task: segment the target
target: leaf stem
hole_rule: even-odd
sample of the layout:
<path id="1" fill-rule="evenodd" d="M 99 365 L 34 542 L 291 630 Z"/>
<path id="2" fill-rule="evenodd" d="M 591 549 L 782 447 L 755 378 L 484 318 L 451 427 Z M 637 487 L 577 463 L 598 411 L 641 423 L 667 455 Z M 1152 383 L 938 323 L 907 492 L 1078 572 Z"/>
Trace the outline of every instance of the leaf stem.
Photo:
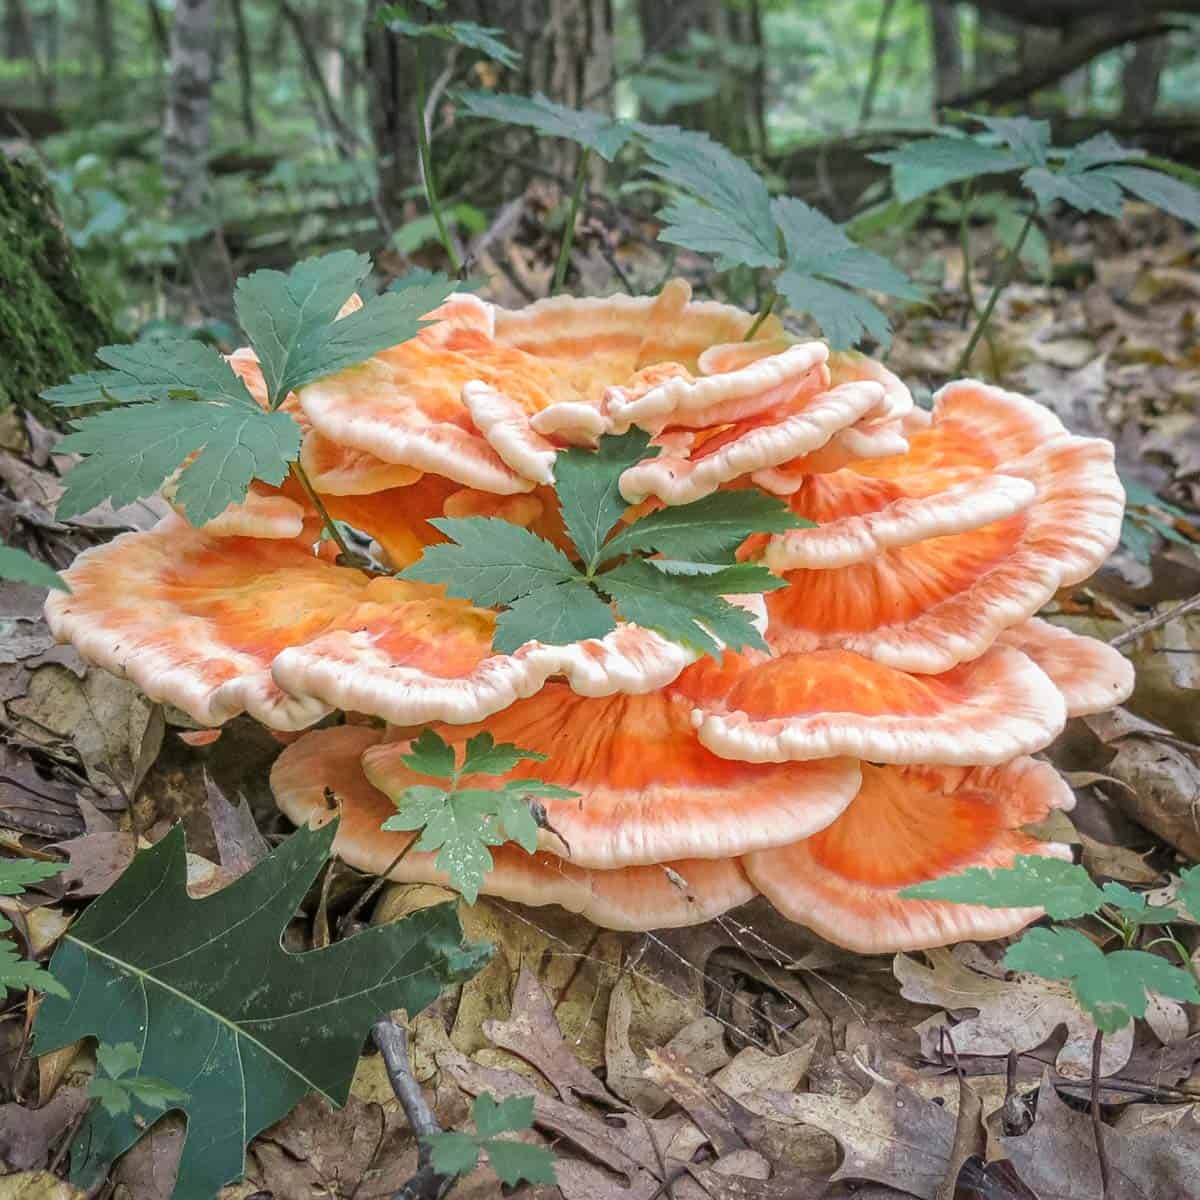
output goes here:
<path id="1" fill-rule="evenodd" d="M 772 289 L 768 298 L 766 306 L 758 313 L 742 340 L 747 342 L 753 339 L 760 327 L 773 311 L 779 298 L 778 292 Z"/>
<path id="2" fill-rule="evenodd" d="M 977 312 L 973 289 L 973 268 L 970 244 L 970 221 L 974 187 L 974 182 L 968 179 L 963 186 L 959 232 L 960 244 L 963 261 L 963 274 L 962 285 L 967 305 L 964 316 L 964 328 L 968 317 L 974 316 Z"/>
<path id="3" fill-rule="evenodd" d="M 1100 1080 L 1100 1063 L 1104 1032 L 1098 1028 L 1093 1039 L 1091 1062 L 1091 1087 L 1090 1106 L 1095 1145 L 1100 1173 L 1103 1200 L 1110 1200 L 1110 1171 L 1099 1100 Z"/>
<path id="4" fill-rule="evenodd" d="M 425 112 L 427 87 L 425 54 L 418 39 L 415 56 L 415 102 L 418 130 L 418 142 L 423 181 L 428 206 L 432 215 L 442 244 L 455 274 L 461 274 L 462 265 L 449 234 L 440 205 L 435 182 Z"/>
<path id="5" fill-rule="evenodd" d="M 298 460 L 290 464 L 291 473 L 303 490 L 317 512 L 326 530 L 341 552 L 350 561 L 358 564 L 363 558 L 349 547 L 336 523 L 329 513 Z"/>
<path id="6" fill-rule="evenodd" d="M 339 935 L 343 937 L 354 920 L 363 909 L 378 893 L 389 880 L 391 873 L 404 859 L 415 845 L 420 836 L 420 830 L 413 832 L 411 838 L 382 873 L 378 875 L 359 897 L 339 923 Z"/>
<path id="7" fill-rule="evenodd" d="M 980 315 L 966 346 L 955 368 L 955 375 L 962 375 L 967 368 L 976 348 L 986 329 L 1000 296 L 1011 282 L 1015 274 L 1024 244 L 1033 227 L 1036 217 L 1036 208 L 1032 208 L 1021 230 L 1017 240 L 1005 261 L 1001 274 L 994 286 L 984 309 Z"/>
<path id="8" fill-rule="evenodd" d="M 564 283 L 574 238 L 576 219 L 586 185 L 587 171 L 590 159 L 590 148 L 581 145 L 577 161 L 574 187 L 566 219 L 552 286 L 552 295 L 560 291 Z"/>

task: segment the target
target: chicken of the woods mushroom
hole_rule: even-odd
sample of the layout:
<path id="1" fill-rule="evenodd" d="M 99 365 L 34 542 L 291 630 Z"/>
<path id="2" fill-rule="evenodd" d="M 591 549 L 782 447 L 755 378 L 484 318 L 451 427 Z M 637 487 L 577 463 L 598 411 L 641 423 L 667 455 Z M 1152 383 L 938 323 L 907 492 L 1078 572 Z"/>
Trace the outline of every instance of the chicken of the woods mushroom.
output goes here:
<path id="1" fill-rule="evenodd" d="M 284 405 L 304 430 L 302 463 L 330 513 L 374 539 L 379 556 L 399 569 L 441 538 L 429 518 L 488 514 L 561 540 L 552 484 L 559 452 L 638 427 L 662 449 L 620 478 L 628 503 L 675 506 L 726 488 L 760 486 L 813 525 L 749 538 L 738 553 L 780 573 L 788 585 L 765 596 L 767 647 L 705 659 L 656 633 L 624 622 L 607 636 L 564 646 L 530 641 L 508 654 L 491 649 L 495 613 L 446 596 L 443 588 L 336 563 L 303 492 L 254 484 L 246 500 L 197 530 L 177 516 L 82 553 L 46 606 L 52 631 L 88 658 L 212 728 L 244 712 L 276 731 L 299 731 L 340 710 L 376 719 L 308 731 L 280 753 L 271 778 L 278 804 L 294 822 L 328 819 L 327 790 L 342 801 L 336 853 L 366 871 L 383 872 L 414 834 L 380 831 L 394 800 L 417 779 L 402 758 L 419 728 L 430 724 L 453 747 L 482 731 L 546 756 L 518 771 L 570 789 L 578 798 L 546 801 L 547 826 L 536 854 L 502 844 L 481 890 L 527 904 L 558 904 L 606 927 L 643 930 L 702 922 L 761 893 L 789 918 L 844 946 L 871 953 L 1009 935 L 1040 914 L 902 898 L 905 886 L 975 865 L 1004 866 L 1020 853 L 1067 857 L 1067 846 L 1036 839 L 1026 827 L 1073 803 L 1070 788 L 1036 754 L 1057 737 L 1068 717 L 1117 705 L 1132 689 L 1131 665 L 1116 651 L 1035 617 L 1057 590 L 1088 578 L 1117 543 L 1124 499 L 1108 442 L 1071 435 L 1044 406 L 972 380 L 948 384 L 924 411 L 894 374 L 866 358 L 788 337 L 773 317 L 749 333 L 753 317 L 727 305 L 694 301 L 680 280 L 653 297 L 553 298 L 514 312 L 454 294 L 416 338 L 301 390 Z M 444 882 L 430 853 L 413 851 L 391 871 L 396 880 Z M 263 391 L 253 354 L 241 350 L 230 361 L 253 390 Z"/>

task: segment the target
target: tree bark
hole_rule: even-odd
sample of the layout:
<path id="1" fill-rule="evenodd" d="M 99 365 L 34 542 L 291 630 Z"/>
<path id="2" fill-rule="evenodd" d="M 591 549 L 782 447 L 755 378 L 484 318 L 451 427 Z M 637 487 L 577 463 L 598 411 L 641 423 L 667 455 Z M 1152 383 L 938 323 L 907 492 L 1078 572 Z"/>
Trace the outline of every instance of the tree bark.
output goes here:
<path id="1" fill-rule="evenodd" d="M 166 59 L 169 54 L 169 36 L 164 18 L 156 0 L 145 0 L 148 20 L 154 42 L 162 59 Z"/>
<path id="2" fill-rule="evenodd" d="M 1064 41 L 1054 43 L 1053 48 L 1020 69 L 977 84 L 968 91 L 947 100 L 949 107 L 964 107 L 980 103 L 1001 104 L 1022 100 L 1039 90 L 1055 83 L 1105 52 L 1118 46 L 1147 39 L 1160 39 L 1175 27 L 1168 18 L 1138 16 L 1117 21 L 1100 22 L 1086 26 L 1081 33 Z"/>
<path id="3" fill-rule="evenodd" d="M 245 14 L 244 0 L 230 0 L 230 8 L 234 26 L 236 55 L 238 70 L 240 103 L 242 122 L 247 139 L 253 143 L 257 132 L 254 110 L 254 86 L 252 53 Z"/>
<path id="4" fill-rule="evenodd" d="M 882 74 L 882 65 L 888 42 L 888 29 L 895 5 L 895 0 L 882 0 L 873 42 L 872 54 L 868 78 L 861 102 L 858 124 L 860 129 L 868 123 L 873 111 L 875 99 Z"/>
<path id="5" fill-rule="evenodd" d="M 948 99 L 961 91 L 963 84 L 963 59 L 960 23 L 957 5 L 950 0 L 928 0 L 931 46 L 934 70 L 935 92 L 935 108 L 944 105 Z"/>
<path id="6" fill-rule="evenodd" d="M 486 63 L 480 70 L 486 86 L 498 91 L 530 95 L 539 91 L 561 104 L 611 111 L 612 59 L 612 0 L 449 0 L 434 18 L 439 21 L 467 20 L 498 28 L 522 58 L 515 69 L 500 69 Z M 402 39 L 375 25 L 376 15 L 386 0 L 369 0 L 363 47 L 366 76 L 366 107 L 379 164 L 380 198 L 387 211 L 399 219 L 400 193 L 419 181 L 414 85 L 415 39 Z M 558 174 L 569 174 L 575 162 L 575 147 L 549 138 L 539 147 L 538 164 Z M 427 39 L 421 48 L 429 64 L 428 74 L 435 92 L 454 51 Z M 495 128 L 487 143 L 510 149 L 528 143 L 528 134 Z M 462 180 L 448 167 L 434 140 L 433 154 L 439 162 L 440 188 L 449 195 Z M 440 106 L 435 104 L 431 123 L 435 137 L 440 123 Z M 456 60 L 455 74 L 462 74 L 461 55 Z M 500 180 L 492 164 L 489 175 Z"/>
<path id="7" fill-rule="evenodd" d="M 1130 16 L 1133 12 L 1143 16 L 1155 13 L 1200 13 L 1200 0 L 1099 0 L 970 0 L 981 14 L 999 14 L 1019 23 L 1038 26 L 1063 28 L 1080 27 L 1101 16 Z"/>
<path id="8" fill-rule="evenodd" d="M 173 212 L 179 215 L 198 212 L 207 200 L 208 186 L 205 159 L 210 143 L 210 116 L 216 10 L 216 0 L 178 0 L 170 37 L 170 75 L 164 120 L 164 173 L 170 193 Z"/>
<path id="9" fill-rule="evenodd" d="M 101 77 L 106 81 L 111 80 L 115 74 L 116 62 L 116 49 L 112 0 L 94 0 L 93 25 L 96 52 L 99 60 Z"/>
<path id="10" fill-rule="evenodd" d="M 1125 121 L 1142 121 L 1151 118 L 1157 105 L 1161 76 L 1167 61 L 1169 49 L 1169 40 L 1165 35 L 1139 41 L 1124 66 L 1122 74 L 1122 86 L 1123 94 L 1121 116 Z"/>
<path id="11" fill-rule="evenodd" d="M 0 280 L 0 341 L 5 351 L 0 357 L 0 409 L 10 404 L 29 409 L 44 422 L 61 427 L 64 414 L 36 399 L 42 389 L 65 381 L 71 373 L 93 369 L 92 355 L 99 345 L 117 340 L 108 313 L 81 268 L 55 208 L 52 193 L 36 160 L 9 159 L 0 151 Z"/>
<path id="12" fill-rule="evenodd" d="M 683 127 L 707 132 L 739 154 L 766 153 L 765 88 L 765 49 L 759 0 L 733 6 L 723 0 L 638 0 L 638 13 L 644 55 L 677 53 L 691 31 L 709 36 L 717 48 L 716 54 L 702 54 L 700 64 L 719 80 L 719 88 L 711 98 L 672 108 L 665 118 Z M 729 62 L 727 54 L 730 50 L 754 56 L 753 66 Z M 646 114 L 645 119 L 659 119 L 653 114 Z"/>
<path id="13" fill-rule="evenodd" d="M 44 104 L 48 107 L 53 103 L 53 82 L 41 63 L 35 41 L 32 22 L 25 0 L 6 0 L 4 22 L 5 58 L 18 61 L 28 61 Z"/>

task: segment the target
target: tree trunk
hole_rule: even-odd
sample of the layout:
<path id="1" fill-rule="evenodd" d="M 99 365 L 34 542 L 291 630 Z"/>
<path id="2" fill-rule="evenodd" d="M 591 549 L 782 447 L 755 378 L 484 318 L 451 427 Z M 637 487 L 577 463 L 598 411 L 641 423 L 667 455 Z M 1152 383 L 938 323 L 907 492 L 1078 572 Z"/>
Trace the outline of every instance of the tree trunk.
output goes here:
<path id="1" fill-rule="evenodd" d="M 216 8 L 216 0 L 178 0 L 170 37 L 170 75 L 164 122 L 164 173 L 170 193 L 173 212 L 179 215 L 198 212 L 204 205 L 208 192 L 205 158 L 210 144 L 210 112 Z"/>
<path id="2" fill-rule="evenodd" d="M 1169 50 L 1169 40 L 1165 35 L 1139 42 L 1125 63 L 1122 74 L 1122 86 L 1123 94 L 1121 116 L 1126 121 L 1144 121 L 1152 116 L 1157 104 L 1161 75 L 1166 64 Z"/>
<path id="3" fill-rule="evenodd" d="M 95 48 L 99 61 L 101 78 L 108 82 L 114 77 L 116 65 L 116 49 L 112 0 L 94 0 L 93 21 Z"/>
<path id="4" fill-rule="evenodd" d="M 245 15 L 244 0 L 230 0 L 230 8 L 234 26 L 236 55 L 238 69 L 240 102 L 242 122 L 247 139 L 252 142 L 256 139 L 256 124 L 254 110 L 254 87 L 252 54 Z"/>
<path id="5" fill-rule="evenodd" d="M 1200 13 L 1200 0 L 1098 0 L 970 0 L 980 11 L 980 16 L 999 14 L 1019 23 L 1045 27 L 1054 27 L 1062 29 L 1078 28 L 1098 18 L 1127 17 L 1131 15 L 1147 16 L 1152 14 L 1173 12 Z"/>
<path id="6" fill-rule="evenodd" d="M 1015 59 L 1021 25 L 1008 16 L 981 7 L 977 28 L 973 69 L 973 88 L 978 89 L 1010 70 Z"/>
<path id="7" fill-rule="evenodd" d="M 155 45 L 161 58 L 165 60 L 169 54 L 169 37 L 166 25 L 161 11 L 158 6 L 157 0 L 146 0 L 147 17 Z"/>
<path id="8" fill-rule="evenodd" d="M 98 346 L 117 339 L 106 310 L 80 268 L 53 202 L 52 193 L 36 160 L 9 159 L 0 152 L 0 280 L 0 342 L 6 350 L 0 357 L 0 409 L 10 404 L 28 409 L 45 422 L 60 426 L 63 415 L 37 399 L 40 390 L 65 381 L 71 373 L 93 369 L 92 355 Z"/>
<path id="9" fill-rule="evenodd" d="M 467 20 L 502 29 L 505 40 L 522 56 L 517 67 L 508 71 L 486 64 L 482 79 L 497 91 L 529 95 L 539 91 L 560 103 L 611 112 L 612 56 L 612 0 L 449 0 L 435 18 L 440 21 Z M 400 218 L 400 194 L 419 180 L 415 100 L 415 39 L 402 39 L 375 25 L 375 17 L 386 0 L 369 0 L 363 47 L 366 76 L 366 106 L 379 165 L 380 201 L 393 218 Z M 573 169 L 576 147 L 548 139 L 538 151 L 538 165 L 561 175 Z M 444 73 L 454 52 L 440 43 L 426 40 L 420 49 L 427 57 L 432 88 L 444 92 Z M 453 193 L 456 177 L 441 175 L 447 165 L 436 144 L 440 106 L 435 104 L 431 123 L 435 137 L 433 152 L 443 194 Z M 484 144 L 508 149 L 525 144 L 529 136 L 523 132 L 512 137 L 497 128 Z M 454 76 L 462 76 L 461 55 L 455 57 Z M 480 79 L 471 79 L 471 86 L 480 86 Z"/>
<path id="10" fill-rule="evenodd" d="M 935 92 L 935 109 L 963 90 L 963 57 L 959 15 L 956 4 L 949 0 L 928 0 L 931 46 L 934 70 Z"/>
<path id="11" fill-rule="evenodd" d="M 715 48 L 713 52 L 701 52 L 699 64 L 719 80 L 719 89 L 711 98 L 672 108 L 664 119 L 687 128 L 708 132 L 735 152 L 765 154 L 767 147 L 765 112 L 765 49 L 759 0 L 734 6 L 722 0 L 677 0 L 673 4 L 658 0 L 638 0 L 638 12 L 644 55 L 659 54 L 667 55 L 683 46 L 690 31 L 708 36 Z M 654 113 L 644 113 L 642 119 L 659 120 Z"/>

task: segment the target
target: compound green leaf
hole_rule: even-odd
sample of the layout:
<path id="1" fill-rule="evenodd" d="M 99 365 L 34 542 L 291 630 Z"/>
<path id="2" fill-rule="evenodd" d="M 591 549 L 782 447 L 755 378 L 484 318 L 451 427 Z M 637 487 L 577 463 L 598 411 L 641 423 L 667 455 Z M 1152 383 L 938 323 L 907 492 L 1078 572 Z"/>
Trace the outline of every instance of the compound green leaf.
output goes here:
<path id="1" fill-rule="evenodd" d="M 532 592 L 577 578 L 579 574 L 568 558 L 553 545 L 524 528 L 497 518 L 436 518 L 431 524 L 452 539 L 454 543 L 427 547 L 421 558 L 400 573 L 403 579 L 444 585 L 450 596 L 464 598 L 484 607 L 507 605 Z"/>
<path id="2" fill-rule="evenodd" d="M 142 1071 L 191 1097 L 182 1106 L 188 1119 L 175 1200 L 210 1200 L 225 1183 L 241 1176 L 247 1140 L 285 1115 L 306 1092 L 314 1089 L 338 1104 L 345 1102 L 364 1037 L 373 1020 L 398 1007 L 418 1013 L 449 983 L 472 975 L 487 958 L 489 948 L 464 944 L 453 905 L 438 906 L 305 954 L 289 954 L 281 945 L 281 934 L 328 855 L 337 822 L 318 830 L 302 828 L 262 862 L 221 891 L 197 901 L 188 898 L 185 845 L 181 826 L 138 855 L 113 887 L 90 905 L 60 941 L 50 967 L 71 992 L 71 1001 L 47 996 L 38 1011 L 34 1033 L 41 1054 L 90 1036 L 139 1047 Z M 137 1141 L 158 1113 L 135 1096 L 129 1112 L 115 1116 L 94 1108 L 72 1143 L 72 1178 L 84 1189 L 100 1184 L 113 1160 Z"/>
<path id="3" fill-rule="evenodd" d="M 893 187 L 898 200 L 907 203 L 955 182 L 1013 171 L 1024 164 L 1010 149 L 985 144 L 969 136 L 939 136 L 910 141 L 896 149 L 867 156 L 874 161 L 891 166 Z"/>
<path id="4" fill-rule="evenodd" d="M 540 93 L 531 97 L 475 91 L 462 91 L 457 95 L 471 114 L 533 129 L 547 136 L 565 138 L 585 147 L 610 162 L 629 139 L 634 129 L 627 123 L 615 120 L 600 112 L 570 108 L 552 101 Z"/>
<path id="5" fill-rule="evenodd" d="M 1041 907 L 1054 919 L 1072 919 L 1096 912 L 1104 902 L 1104 896 L 1083 867 L 1062 860 L 1033 855 L 1019 855 L 1010 868 L 969 868 L 962 872 L 907 887 L 899 893 L 903 898 L 950 901 L 998 908 Z"/>
<path id="6" fill-rule="evenodd" d="M 583 579 L 559 585 L 543 587 L 520 598 L 497 617 L 493 646 L 499 653 L 512 653 L 527 642 L 535 640 L 548 645 L 565 645 L 584 640 L 603 637 L 615 629 L 616 623 L 610 608 L 591 589 Z"/>
<path id="7" fill-rule="evenodd" d="M 1125 166 L 1116 166 L 1105 169 L 1109 178 L 1140 199 L 1194 226 L 1200 227 L 1200 190 L 1164 173 L 1141 167 Z"/>

